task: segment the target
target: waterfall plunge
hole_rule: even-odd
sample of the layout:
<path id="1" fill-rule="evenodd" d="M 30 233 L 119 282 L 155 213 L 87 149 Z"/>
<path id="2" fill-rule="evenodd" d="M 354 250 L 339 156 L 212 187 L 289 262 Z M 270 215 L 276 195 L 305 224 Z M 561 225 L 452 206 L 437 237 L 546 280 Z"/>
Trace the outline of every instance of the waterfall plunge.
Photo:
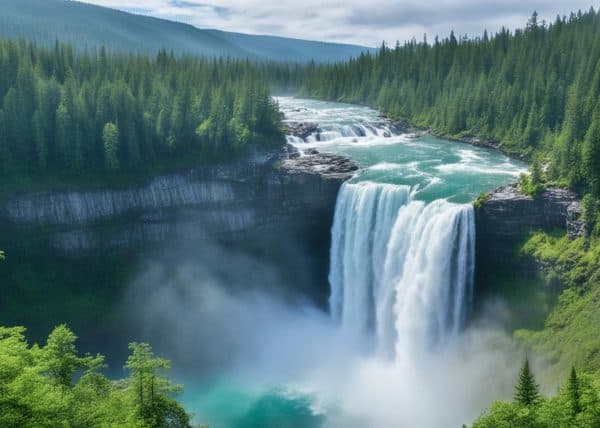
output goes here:
<path id="1" fill-rule="evenodd" d="M 332 235 L 330 283 L 331 287 L 330 305 L 332 314 L 341 324 L 344 332 L 369 345 L 374 338 L 378 351 L 387 356 L 405 359 L 442 344 L 460 331 L 472 298 L 474 263 L 474 240 L 475 236 L 473 210 L 469 205 L 459 205 L 440 200 L 427 204 L 411 199 L 410 187 L 368 182 L 344 184 L 338 197 Z"/>

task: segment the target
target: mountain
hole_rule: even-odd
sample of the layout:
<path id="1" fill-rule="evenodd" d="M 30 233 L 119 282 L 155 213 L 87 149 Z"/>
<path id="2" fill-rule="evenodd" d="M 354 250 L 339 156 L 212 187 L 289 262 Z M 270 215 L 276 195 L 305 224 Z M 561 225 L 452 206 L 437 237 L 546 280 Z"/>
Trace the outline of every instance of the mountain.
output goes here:
<path id="1" fill-rule="evenodd" d="M 244 58 L 282 62 L 331 62 L 342 61 L 371 49 L 360 46 L 320 42 L 270 36 L 239 34 L 210 29 L 200 29 L 190 25 L 146 16 L 138 15 L 98 6 L 68 0 L 0 0 L 2 11 L 0 15 L 0 38 L 24 38 L 44 44 L 54 43 L 56 39 L 72 43 L 77 49 L 94 49 L 103 45 L 112 50 L 155 54 L 161 48 L 172 49 L 178 56 L 182 54 Z"/>

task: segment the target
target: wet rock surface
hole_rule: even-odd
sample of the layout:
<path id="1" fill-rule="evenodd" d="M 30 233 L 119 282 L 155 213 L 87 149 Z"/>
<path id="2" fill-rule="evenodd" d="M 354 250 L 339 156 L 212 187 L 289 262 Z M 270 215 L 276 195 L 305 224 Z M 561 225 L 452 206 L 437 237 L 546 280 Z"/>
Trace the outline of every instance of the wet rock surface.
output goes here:
<path id="1" fill-rule="evenodd" d="M 320 131 L 319 124 L 311 122 L 286 122 L 286 128 L 287 134 L 306 140 L 309 136 Z"/>

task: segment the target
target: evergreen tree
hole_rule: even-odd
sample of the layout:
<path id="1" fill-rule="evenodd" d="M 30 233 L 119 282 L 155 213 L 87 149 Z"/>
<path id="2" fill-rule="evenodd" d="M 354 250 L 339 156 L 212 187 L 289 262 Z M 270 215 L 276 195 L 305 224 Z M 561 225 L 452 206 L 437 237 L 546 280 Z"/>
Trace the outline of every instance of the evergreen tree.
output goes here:
<path id="1" fill-rule="evenodd" d="M 571 409 L 573 417 L 576 417 L 582 410 L 581 396 L 581 392 L 579 380 L 575 367 L 572 367 L 570 375 L 568 380 L 567 389 L 570 402 Z"/>
<path id="2" fill-rule="evenodd" d="M 170 418 L 174 419 L 175 426 L 189 426 L 189 417 L 178 409 L 175 402 L 169 399 L 166 394 L 172 394 L 180 391 L 181 387 L 170 382 L 167 378 L 160 376 L 160 372 L 170 369 L 169 361 L 154 356 L 151 346 L 145 343 L 132 343 L 129 347 L 131 353 L 124 368 L 131 370 L 130 381 L 134 392 L 139 415 L 152 426 L 159 426 L 161 421 Z"/>
<path id="3" fill-rule="evenodd" d="M 514 398 L 516 402 L 524 406 L 533 406 L 540 402 L 541 397 L 539 392 L 539 388 L 530 369 L 529 360 L 526 358 L 520 372 Z"/>

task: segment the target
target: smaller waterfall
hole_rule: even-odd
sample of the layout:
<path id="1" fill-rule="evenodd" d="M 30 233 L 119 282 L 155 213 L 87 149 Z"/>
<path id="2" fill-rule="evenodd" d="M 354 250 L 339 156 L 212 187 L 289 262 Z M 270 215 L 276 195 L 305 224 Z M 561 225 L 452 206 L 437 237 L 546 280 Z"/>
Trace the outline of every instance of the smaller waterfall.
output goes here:
<path id="1" fill-rule="evenodd" d="M 410 187 L 368 182 L 343 185 L 339 193 L 332 233 L 330 280 L 331 290 L 330 304 L 332 316 L 339 321 L 346 332 L 361 340 L 373 338 L 379 351 L 386 356 L 399 358 L 414 355 L 443 343 L 458 333 L 463 326 L 472 297 L 475 235 L 473 208 L 469 205 L 457 205 L 440 199 L 428 204 L 411 199 Z"/>
<path id="2" fill-rule="evenodd" d="M 390 123 L 382 122 L 376 123 L 366 123 L 355 125 L 335 125 L 325 126 L 317 131 L 309 135 L 304 139 L 297 136 L 287 136 L 288 142 L 293 144 L 308 143 L 329 142 L 344 138 L 389 138 L 398 134 Z"/>

